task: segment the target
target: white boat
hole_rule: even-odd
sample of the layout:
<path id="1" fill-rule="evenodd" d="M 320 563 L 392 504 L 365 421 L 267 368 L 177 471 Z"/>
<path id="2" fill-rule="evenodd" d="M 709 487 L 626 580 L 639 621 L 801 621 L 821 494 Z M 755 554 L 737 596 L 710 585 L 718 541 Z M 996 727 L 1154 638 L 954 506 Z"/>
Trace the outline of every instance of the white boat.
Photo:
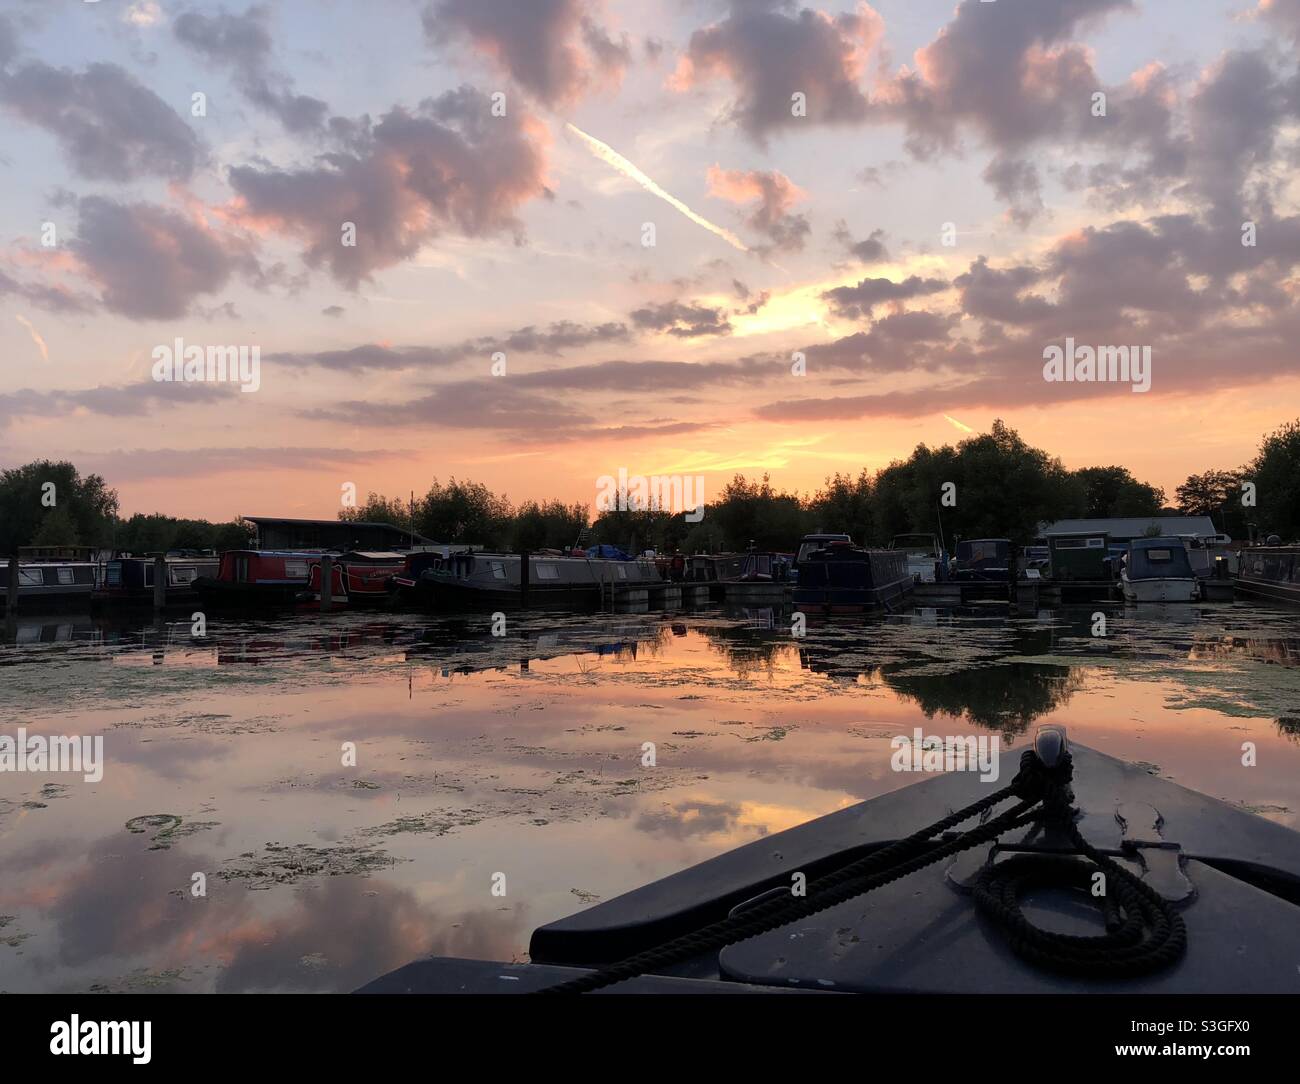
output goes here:
<path id="1" fill-rule="evenodd" d="M 1182 540 L 1175 537 L 1133 539 L 1123 560 L 1121 575 L 1122 591 L 1127 602 L 1191 602 L 1200 599 L 1200 585 Z"/>
<path id="2" fill-rule="evenodd" d="M 945 561 L 939 538 L 933 534 L 906 534 L 896 536 L 891 540 L 889 549 L 901 550 L 906 554 L 908 570 L 916 583 L 937 583 L 940 567 Z"/>

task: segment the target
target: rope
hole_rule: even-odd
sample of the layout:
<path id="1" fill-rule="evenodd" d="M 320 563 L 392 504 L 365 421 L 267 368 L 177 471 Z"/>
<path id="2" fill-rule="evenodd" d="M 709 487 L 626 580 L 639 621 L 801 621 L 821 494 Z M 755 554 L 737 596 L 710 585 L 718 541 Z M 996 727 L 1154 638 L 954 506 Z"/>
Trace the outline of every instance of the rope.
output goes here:
<path id="1" fill-rule="evenodd" d="M 806 897 L 777 897 L 613 964 L 541 990 L 541 994 L 585 993 L 649 973 L 803 919 L 890 883 L 962 851 L 993 841 L 1006 831 L 1041 818 L 1059 822 L 1079 851 L 1106 874 L 1107 894 L 1100 898 L 1108 933 L 1099 937 L 1076 937 L 1044 931 L 1032 925 L 1019 908 L 1018 897 L 1029 888 L 1045 886 L 1089 888 L 1095 868 L 1065 855 L 1022 854 L 986 867 L 974 885 L 977 908 L 1002 927 L 1014 952 L 1036 964 L 1065 973 L 1112 976 L 1144 974 L 1172 964 L 1186 951 L 1186 932 L 1181 917 L 1154 891 L 1086 842 L 1073 824 L 1068 787 L 1073 772 L 1069 753 L 1063 753 L 1059 767 L 1049 770 L 1031 749 L 1021 755 L 1020 771 L 1007 786 L 901 840 L 896 841 L 809 883 Z M 1014 796 L 1017 805 L 951 840 L 934 844 L 930 839 Z"/>

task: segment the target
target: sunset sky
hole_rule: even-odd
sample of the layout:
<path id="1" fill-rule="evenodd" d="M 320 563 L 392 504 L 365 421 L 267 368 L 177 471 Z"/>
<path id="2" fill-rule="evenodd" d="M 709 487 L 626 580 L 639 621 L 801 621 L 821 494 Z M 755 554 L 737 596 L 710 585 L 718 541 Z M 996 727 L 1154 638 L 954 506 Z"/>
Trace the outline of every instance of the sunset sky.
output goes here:
<path id="1" fill-rule="evenodd" d="M 880 468 L 918 445 L 956 441 L 1000 417 L 1071 467 L 1117 463 L 1171 492 L 1190 473 L 1244 463 L 1264 433 L 1300 415 L 1300 0 L 889 0 L 803 4 L 760 0 L 295 0 L 260 6 L 155 0 L 0 3 L 0 468 L 52 456 L 105 475 L 127 514 L 334 516 L 343 484 L 399 495 L 455 474 L 520 498 L 594 502 L 599 475 L 704 474 L 707 498 L 737 471 L 810 492 L 831 472 Z M 1068 337 L 1081 344 L 1151 346 L 1152 388 L 1044 381 L 1043 349 Z M 261 388 L 153 381 L 152 351 L 181 337 L 186 344 L 260 347 Z M 356 246 L 342 244 L 343 223 L 356 224 Z"/>

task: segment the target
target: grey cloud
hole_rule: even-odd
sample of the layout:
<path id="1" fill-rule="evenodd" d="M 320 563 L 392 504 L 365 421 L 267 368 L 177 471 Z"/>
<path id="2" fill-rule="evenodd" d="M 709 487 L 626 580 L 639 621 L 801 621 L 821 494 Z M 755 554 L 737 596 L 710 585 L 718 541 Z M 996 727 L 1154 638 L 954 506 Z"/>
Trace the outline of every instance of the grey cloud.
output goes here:
<path id="1" fill-rule="evenodd" d="M 948 288 L 949 284 L 941 279 L 925 279 L 913 274 L 899 283 L 886 278 L 864 278 L 857 285 L 849 287 L 837 287 L 822 294 L 823 299 L 829 303 L 836 314 L 846 318 L 868 318 L 875 306 L 885 302 L 905 300 L 942 291 Z"/>
<path id="2" fill-rule="evenodd" d="M 183 315 L 197 296 L 221 289 L 236 270 L 257 270 L 250 250 L 242 241 L 208 230 L 175 211 L 145 203 L 123 204 L 99 197 L 85 197 L 78 202 L 79 216 L 77 238 L 68 246 L 99 286 L 104 306 L 127 317 L 167 319 Z"/>
<path id="3" fill-rule="evenodd" d="M 521 203 L 545 194 L 543 152 L 528 138 L 527 119 L 517 110 L 493 119 L 487 96 L 466 86 L 422 103 L 417 113 L 396 106 L 372 126 L 368 120 L 354 132 L 351 149 L 329 155 L 320 166 L 298 169 L 247 166 L 230 169 L 230 184 L 243 199 L 250 218 L 303 240 L 308 266 L 327 266 L 336 280 L 354 289 L 376 271 L 409 258 L 424 244 L 446 230 L 477 237 L 520 228 L 514 212 Z M 343 223 L 356 224 L 356 246 L 341 244 Z"/>
<path id="4" fill-rule="evenodd" d="M 598 76 L 619 78 L 632 59 L 627 39 L 615 40 L 595 17 L 596 8 L 586 0 L 531 0 L 523 5 L 514 0 L 438 0 L 423 9 L 423 26 L 430 43 L 440 45 L 464 39 L 498 65 L 514 81 L 548 105 L 564 104 L 578 98 Z"/>
<path id="5" fill-rule="evenodd" d="M 848 228 L 846 221 L 838 220 L 832 234 L 835 241 L 842 246 L 851 255 L 864 264 L 883 262 L 889 259 L 889 253 L 883 241 L 884 233 L 883 229 L 875 229 L 865 240 L 856 241 Z"/>
<path id="6" fill-rule="evenodd" d="M 859 84 L 859 70 L 863 58 L 879 39 L 884 27 L 870 9 L 829 16 L 808 8 L 734 0 L 724 20 L 693 32 L 678 71 L 678 85 L 695 85 L 721 75 L 733 82 L 737 96 L 730 108 L 731 118 L 760 143 L 773 131 L 798 125 L 858 123 L 866 118 L 871 105 Z M 795 117 L 792 111 L 792 94 L 806 94 L 807 117 Z"/>
<path id="7" fill-rule="evenodd" d="M 730 334 L 731 324 L 721 309 L 674 301 L 656 304 L 650 304 L 631 313 L 630 318 L 635 326 L 642 329 L 662 332 L 679 337 L 693 337 Z"/>
<path id="8" fill-rule="evenodd" d="M 570 321 L 557 321 L 542 329 L 530 325 L 501 336 L 490 336 L 470 339 L 448 346 L 415 346 L 398 348 L 376 344 L 367 344 L 347 349 L 302 353 L 278 353 L 270 359 L 298 366 L 314 366 L 348 372 L 444 367 L 469 357 L 489 358 L 494 352 L 557 355 L 567 350 L 590 345 L 626 341 L 629 337 L 628 329 L 623 323 L 609 322 L 597 325 L 585 325 Z"/>
<path id="9" fill-rule="evenodd" d="M 0 429 L 18 417 L 37 417 L 48 418 L 66 415 L 78 408 L 107 417 L 134 417 L 148 415 L 157 405 L 175 406 L 184 403 L 209 403 L 218 401 L 232 393 L 238 394 L 238 388 L 222 385 L 187 383 L 157 383 L 149 381 L 126 385 L 103 385 L 88 389 L 44 391 L 21 389 L 0 394 Z"/>
<path id="10" fill-rule="evenodd" d="M 204 157 L 196 136 L 176 112 L 159 97 L 116 64 L 94 63 L 81 73 L 33 61 L 9 73 L 0 72 L 0 104 L 27 122 L 45 129 L 58 141 L 77 173 L 89 179 L 123 182 L 147 175 L 187 181 Z"/>
<path id="11" fill-rule="evenodd" d="M 321 129 L 329 108 L 324 101 L 308 96 L 295 94 L 287 77 L 273 72 L 273 44 L 268 27 L 269 9 L 256 4 L 240 16 L 221 11 L 214 15 L 206 15 L 194 10 L 183 11 L 174 21 L 173 30 L 177 39 L 207 59 L 230 67 L 235 73 L 241 93 L 257 107 L 274 116 L 291 132 L 305 132 Z"/>

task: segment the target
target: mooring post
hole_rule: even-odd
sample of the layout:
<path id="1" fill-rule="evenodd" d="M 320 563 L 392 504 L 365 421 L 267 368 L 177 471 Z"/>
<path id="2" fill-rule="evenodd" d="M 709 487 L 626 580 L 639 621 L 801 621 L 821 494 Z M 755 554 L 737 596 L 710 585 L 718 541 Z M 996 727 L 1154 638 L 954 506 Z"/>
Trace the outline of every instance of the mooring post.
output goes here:
<path id="1" fill-rule="evenodd" d="M 153 606 L 155 610 L 161 610 L 165 607 L 167 580 L 167 563 L 164 555 L 157 555 L 153 563 Z"/>
<path id="2" fill-rule="evenodd" d="M 8 564 L 8 577 L 6 599 L 7 613 L 12 614 L 17 613 L 18 603 L 19 571 L 19 559 L 16 554 L 10 557 Z"/>
<path id="3" fill-rule="evenodd" d="M 522 608 L 528 608 L 529 603 L 530 573 L 529 551 L 525 549 L 519 550 L 520 564 L 520 604 Z"/>
<path id="4" fill-rule="evenodd" d="M 320 599 L 320 613 L 330 613 L 332 598 L 332 582 L 333 558 L 327 554 L 323 554 L 320 563 L 320 578 L 321 582 Z"/>

